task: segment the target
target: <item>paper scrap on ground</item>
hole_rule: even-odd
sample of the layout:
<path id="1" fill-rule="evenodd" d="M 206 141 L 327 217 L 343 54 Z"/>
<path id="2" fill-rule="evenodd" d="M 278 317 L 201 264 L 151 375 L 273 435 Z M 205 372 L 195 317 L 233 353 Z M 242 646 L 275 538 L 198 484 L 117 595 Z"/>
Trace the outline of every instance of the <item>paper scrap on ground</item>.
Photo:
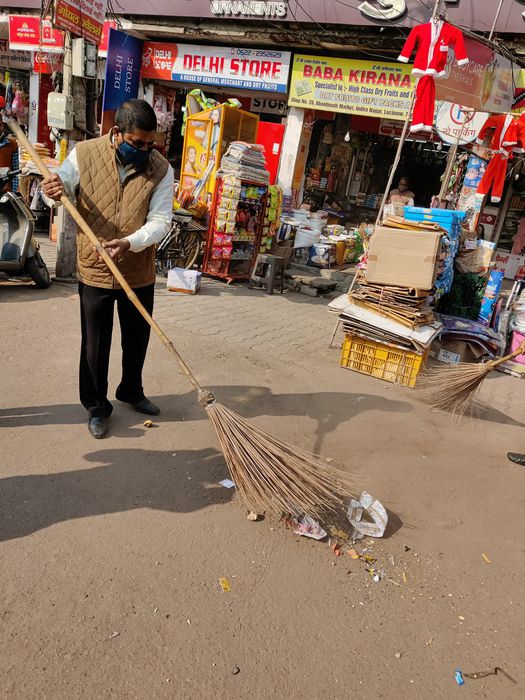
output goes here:
<path id="1" fill-rule="evenodd" d="M 230 479 L 224 479 L 218 482 L 218 483 L 228 489 L 235 487 L 235 482 Z"/>
<path id="2" fill-rule="evenodd" d="M 376 499 L 365 491 L 363 491 L 358 500 L 352 499 L 347 511 L 347 517 L 354 529 L 353 536 L 353 540 L 361 539 L 366 536 L 381 538 L 385 531 L 388 520 L 388 515 L 383 505 Z M 373 522 L 362 520 L 363 512 L 366 512 Z"/>
<path id="3" fill-rule="evenodd" d="M 297 520 L 297 529 L 293 531 L 295 534 L 318 540 L 320 540 L 327 536 L 327 532 L 321 527 L 319 523 L 309 516 L 301 515 Z"/>

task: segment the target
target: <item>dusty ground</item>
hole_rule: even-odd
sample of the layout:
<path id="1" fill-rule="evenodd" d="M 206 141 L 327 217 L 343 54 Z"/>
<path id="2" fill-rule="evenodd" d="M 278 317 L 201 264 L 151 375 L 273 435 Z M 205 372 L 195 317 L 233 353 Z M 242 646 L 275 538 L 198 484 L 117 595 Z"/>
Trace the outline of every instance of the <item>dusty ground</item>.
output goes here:
<path id="1" fill-rule="evenodd" d="M 153 338 L 145 377 L 149 396 L 163 407 L 157 428 L 145 429 L 139 416 L 118 404 L 108 440 L 94 441 L 88 433 L 76 393 L 79 329 L 77 296 L 73 287 L 56 285 L 46 292 L 23 286 L 0 287 L 2 392 L 0 399 L 0 615 L 0 695 L 9 698 L 367 698 L 522 698 L 525 692 L 523 590 L 524 573 L 525 470 L 505 460 L 507 449 L 525 450 L 523 388 L 519 381 L 498 374 L 487 382 L 482 396 L 488 407 L 481 417 L 456 428 L 449 418 L 418 403 L 412 392 L 338 368 L 338 353 L 325 347 L 332 323 L 322 303 L 291 295 L 274 297 L 207 281 L 199 297 L 185 298 L 159 291 L 157 316 L 199 374 L 225 402 L 282 438 L 343 460 L 362 485 L 392 510 L 387 537 L 368 546 L 390 579 L 375 584 L 361 563 L 347 556 L 335 558 L 328 544 L 298 538 L 276 521 L 247 522 L 240 499 L 216 483 L 228 475 L 211 428 L 165 351 Z M 501 666 L 517 684 L 500 675 L 455 686 L 454 671 L 485 671 Z M 118 381 L 118 334 L 111 372 L 112 390 Z M 223 593 L 217 581 L 227 576 L 232 592 Z"/>

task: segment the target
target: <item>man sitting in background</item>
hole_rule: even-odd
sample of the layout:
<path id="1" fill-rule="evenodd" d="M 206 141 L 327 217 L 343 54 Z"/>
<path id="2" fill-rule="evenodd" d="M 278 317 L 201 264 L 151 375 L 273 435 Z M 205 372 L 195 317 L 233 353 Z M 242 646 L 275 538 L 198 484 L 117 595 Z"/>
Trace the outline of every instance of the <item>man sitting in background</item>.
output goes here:
<path id="1" fill-rule="evenodd" d="M 405 206 L 414 206 L 414 201 L 415 195 L 409 188 L 409 181 L 407 177 L 401 177 L 399 181 L 397 189 L 391 190 L 386 204 L 395 203 L 399 203 Z"/>

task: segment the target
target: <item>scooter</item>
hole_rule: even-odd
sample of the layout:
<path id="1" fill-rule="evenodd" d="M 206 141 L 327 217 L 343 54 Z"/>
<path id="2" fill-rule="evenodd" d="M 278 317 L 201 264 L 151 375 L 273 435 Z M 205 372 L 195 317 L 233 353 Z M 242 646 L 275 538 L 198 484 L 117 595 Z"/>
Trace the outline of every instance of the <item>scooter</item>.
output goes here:
<path id="1" fill-rule="evenodd" d="M 8 191 L 9 184 L 14 176 L 18 175 L 22 171 L 18 170 L 8 172 L 0 177 L 0 273 L 4 273 L 10 277 L 30 277 L 38 288 L 44 289 L 49 287 L 51 283 L 49 272 L 39 252 L 39 245 L 34 236 L 34 227 L 35 217 L 23 198 L 18 194 Z"/>

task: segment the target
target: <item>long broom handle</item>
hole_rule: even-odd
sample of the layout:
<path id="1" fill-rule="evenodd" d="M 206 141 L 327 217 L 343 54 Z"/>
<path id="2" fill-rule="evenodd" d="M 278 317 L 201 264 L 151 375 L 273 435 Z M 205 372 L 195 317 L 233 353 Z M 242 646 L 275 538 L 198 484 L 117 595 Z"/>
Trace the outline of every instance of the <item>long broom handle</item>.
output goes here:
<path id="1" fill-rule="evenodd" d="M 169 338 L 158 325 L 139 300 L 129 285 L 113 260 L 69 198 L 63 193 L 60 200 L 77 224 L 86 235 L 126 294 L 128 298 L 157 335 L 166 349 L 170 352 L 177 362 L 183 374 L 197 391 L 203 391 L 203 389 Z M 31 157 L 43 177 L 50 177 L 51 173 L 29 141 L 17 122 L 13 118 L 8 118 L 7 123 L 24 149 Z"/>
<path id="2" fill-rule="evenodd" d="M 489 363 L 492 368 L 496 367 L 522 354 L 525 354 L 525 341 L 520 344 L 520 345 L 515 351 L 508 355 L 497 360 L 493 361 Z"/>

